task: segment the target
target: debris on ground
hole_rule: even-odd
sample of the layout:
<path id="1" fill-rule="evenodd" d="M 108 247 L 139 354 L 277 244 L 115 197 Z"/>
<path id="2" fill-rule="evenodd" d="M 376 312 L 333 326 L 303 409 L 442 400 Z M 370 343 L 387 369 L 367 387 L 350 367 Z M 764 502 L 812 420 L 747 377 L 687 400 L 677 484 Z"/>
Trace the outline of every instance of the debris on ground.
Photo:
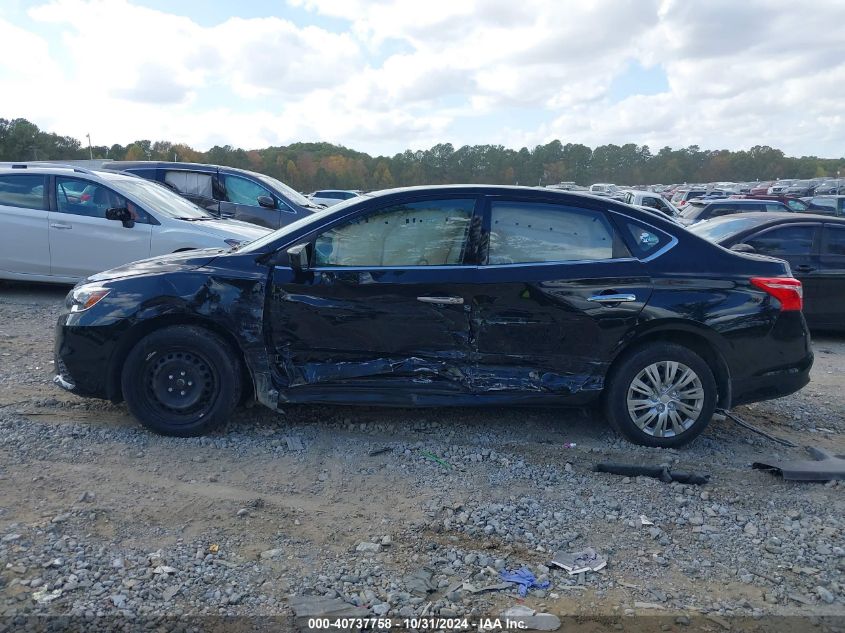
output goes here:
<path id="1" fill-rule="evenodd" d="M 433 581 L 433 572 L 429 569 L 422 568 L 417 570 L 406 576 L 403 580 L 407 591 L 418 596 L 423 597 L 437 590 L 437 586 Z"/>
<path id="2" fill-rule="evenodd" d="M 754 462 L 751 468 L 766 470 L 780 475 L 786 480 L 824 482 L 834 480 L 845 480 L 845 455 L 834 455 L 822 449 L 814 447 L 806 447 L 807 452 L 811 455 L 813 459 L 767 462 Z"/>
<path id="3" fill-rule="evenodd" d="M 294 612 L 297 630 L 307 630 L 308 619 L 326 619 L 330 620 L 346 618 L 350 619 L 359 618 L 366 618 L 370 616 L 370 609 L 349 604 L 338 598 L 332 598 L 316 596 L 289 596 L 288 604 Z"/>
<path id="4" fill-rule="evenodd" d="M 594 471 L 630 477 L 643 476 L 654 478 L 666 483 L 676 482 L 685 484 L 702 485 L 709 483 L 710 475 L 671 470 L 667 465 L 651 466 L 646 466 L 634 464 L 606 463 L 599 463 L 594 467 Z"/>
<path id="5" fill-rule="evenodd" d="M 522 605 L 517 605 L 507 609 L 501 613 L 501 617 L 504 621 L 504 630 L 525 630 L 548 631 L 555 631 L 559 629 L 561 625 L 560 619 L 552 613 L 538 613 L 532 608 Z"/>
<path id="6" fill-rule="evenodd" d="M 289 435 L 284 437 L 288 450 L 294 452 L 300 452 L 304 451 L 304 447 L 300 438 L 296 436 Z"/>
<path id="7" fill-rule="evenodd" d="M 375 448 L 368 452 L 368 456 L 372 457 L 392 451 L 392 448 L 388 446 L 381 447 Z"/>
<path id="8" fill-rule="evenodd" d="M 421 451 L 421 455 L 437 463 L 445 468 L 449 469 L 453 468 L 452 464 L 439 457 L 433 453 L 428 451 Z"/>
<path id="9" fill-rule="evenodd" d="M 740 418 L 730 411 L 720 409 L 716 411 L 720 413 L 738 425 L 759 435 L 784 446 L 792 448 L 797 448 L 798 446 L 789 440 L 776 436 L 763 430 Z"/>
<path id="10" fill-rule="evenodd" d="M 584 550 L 575 552 L 558 552 L 552 557 L 551 564 L 564 569 L 571 575 L 575 575 L 590 571 L 597 571 L 605 567 L 607 563 L 607 559 L 596 552 L 591 546 Z"/>
<path id="11" fill-rule="evenodd" d="M 515 583 L 519 585 L 519 596 L 525 596 L 529 588 L 546 589 L 551 585 L 549 581 L 539 582 L 534 574 L 527 568 L 524 567 L 519 570 L 511 572 L 503 570 L 499 573 L 504 581 L 511 583 Z"/>
<path id="12" fill-rule="evenodd" d="M 644 515 L 640 515 L 640 520 L 641 526 L 653 526 L 654 524 L 653 522 Z"/>

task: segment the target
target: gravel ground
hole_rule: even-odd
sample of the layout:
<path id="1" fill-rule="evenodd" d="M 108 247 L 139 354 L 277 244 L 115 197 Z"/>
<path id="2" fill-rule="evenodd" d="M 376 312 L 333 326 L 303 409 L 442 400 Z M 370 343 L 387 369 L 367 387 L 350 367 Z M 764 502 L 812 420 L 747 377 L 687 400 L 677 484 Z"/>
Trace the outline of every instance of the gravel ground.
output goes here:
<path id="1" fill-rule="evenodd" d="M 683 450 L 647 449 L 624 443 L 589 412 L 576 410 L 474 409 L 406 410 L 298 406 L 278 415 L 259 407 L 241 410 L 224 430 L 206 438 L 178 439 L 156 436 L 138 427 L 122 406 L 74 397 L 51 386 L 53 326 L 67 288 L 0 285 L 0 616 L 62 614 L 90 619 L 118 615 L 126 621 L 166 623 L 165 615 L 289 615 L 288 596 L 322 596 L 339 599 L 388 617 L 493 615 L 517 603 L 556 615 L 598 619 L 644 614 L 668 615 L 667 631 L 704 617 L 714 631 L 733 624 L 735 616 L 845 616 L 845 485 L 791 483 L 749 467 L 753 461 L 805 455 L 801 449 L 788 449 L 726 421 L 715 421 L 703 436 Z M 794 396 L 736 409 L 741 417 L 797 444 L 845 452 L 845 336 L 817 336 L 812 384 Z M 599 461 L 639 462 L 709 473 L 712 483 L 698 487 L 591 472 Z M 549 564 L 552 553 L 592 546 L 609 561 L 605 569 L 575 577 Z M 514 586 L 480 591 L 500 583 L 499 571 L 528 567 L 547 588 L 532 589 L 522 601 Z"/>

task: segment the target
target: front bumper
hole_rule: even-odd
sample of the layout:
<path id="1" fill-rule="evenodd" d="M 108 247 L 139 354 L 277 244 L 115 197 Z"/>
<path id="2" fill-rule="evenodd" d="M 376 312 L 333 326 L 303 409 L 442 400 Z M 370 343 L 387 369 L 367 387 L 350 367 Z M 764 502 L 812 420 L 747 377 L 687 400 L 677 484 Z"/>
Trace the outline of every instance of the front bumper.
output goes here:
<path id="1" fill-rule="evenodd" d="M 56 326 L 54 351 L 56 374 L 53 379 L 54 384 L 63 389 L 79 395 L 104 399 L 112 399 L 110 383 L 110 363 L 115 345 L 114 326 L 84 327 L 71 324 L 77 315 L 65 314 L 60 317 Z"/>

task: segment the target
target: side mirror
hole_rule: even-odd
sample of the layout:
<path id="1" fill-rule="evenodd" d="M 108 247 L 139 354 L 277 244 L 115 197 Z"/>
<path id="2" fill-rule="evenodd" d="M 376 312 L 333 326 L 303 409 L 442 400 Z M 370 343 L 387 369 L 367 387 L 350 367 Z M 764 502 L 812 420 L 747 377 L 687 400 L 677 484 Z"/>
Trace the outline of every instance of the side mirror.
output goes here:
<path id="1" fill-rule="evenodd" d="M 260 195 L 257 199 L 258 204 L 262 207 L 270 209 L 275 209 L 276 205 L 273 197 L 265 195 Z"/>
<path id="2" fill-rule="evenodd" d="M 290 248 L 286 251 L 288 255 L 291 268 L 297 273 L 309 270 L 309 262 L 310 258 L 309 247 L 311 245 L 307 244 L 301 244 Z"/>
<path id="3" fill-rule="evenodd" d="M 111 208 L 107 209 L 105 215 L 106 219 L 121 222 L 125 228 L 133 228 L 135 223 L 131 213 L 128 208 L 121 207 L 119 208 Z"/>
<path id="4" fill-rule="evenodd" d="M 753 246 L 745 243 L 739 243 L 730 247 L 731 252 L 732 251 L 744 253 L 752 253 L 756 252 Z"/>

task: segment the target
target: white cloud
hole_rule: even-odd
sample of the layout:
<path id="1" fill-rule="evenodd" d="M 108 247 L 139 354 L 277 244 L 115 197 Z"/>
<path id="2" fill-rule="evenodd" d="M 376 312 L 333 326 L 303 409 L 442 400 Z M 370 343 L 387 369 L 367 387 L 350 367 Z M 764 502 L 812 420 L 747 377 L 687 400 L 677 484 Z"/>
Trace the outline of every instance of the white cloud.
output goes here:
<path id="1" fill-rule="evenodd" d="M 90 130 L 96 141 L 125 143 L 141 137 L 186 142 L 202 149 L 219 142 L 247 148 L 303 140 L 326 140 L 374 153 L 429 146 L 435 142 L 533 144 L 559 138 L 564 142 L 615 143 L 739 148 L 766 143 L 796 154 L 843 155 L 845 135 L 841 105 L 845 96 L 845 41 L 837 27 L 845 18 L 845 5 L 839 0 L 747 0 L 585 0 L 563 4 L 554 0 L 288 0 L 288 4 L 349 24 L 341 34 L 279 17 L 231 18 L 209 27 L 179 16 L 134 5 L 128 0 L 49 0 L 29 11 L 29 29 L 0 17 L 0 90 L 4 95 L 2 116 L 25 116 L 48 129 L 81 137 Z M 609 88 L 634 63 L 665 70 L 669 88 L 660 94 L 633 94 L 615 101 Z M 514 111 L 533 113 L 528 122 L 507 117 Z"/>

